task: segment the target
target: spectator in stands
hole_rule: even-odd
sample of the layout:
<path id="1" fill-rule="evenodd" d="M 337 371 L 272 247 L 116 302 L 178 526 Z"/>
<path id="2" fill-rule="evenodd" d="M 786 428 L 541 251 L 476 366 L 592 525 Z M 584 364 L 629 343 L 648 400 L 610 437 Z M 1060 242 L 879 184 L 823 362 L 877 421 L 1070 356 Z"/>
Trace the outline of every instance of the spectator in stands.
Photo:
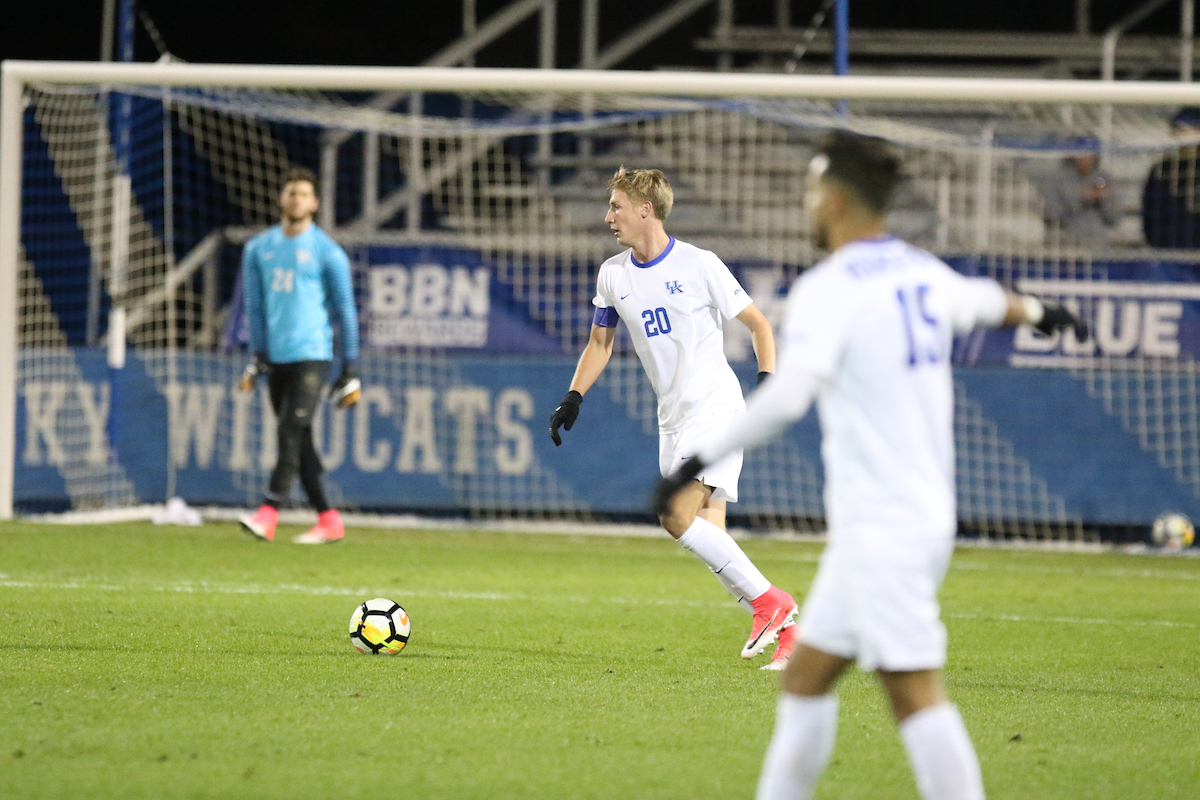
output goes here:
<path id="1" fill-rule="evenodd" d="M 1120 219 L 1120 207 L 1111 177 L 1101 168 L 1097 140 L 1089 138 L 1079 138 L 1071 142 L 1071 148 L 1080 151 L 1062 160 L 1046 177 L 1040 186 L 1045 205 L 1045 218 L 1048 223 L 1056 223 L 1086 245 L 1104 245 Z"/>
<path id="2" fill-rule="evenodd" d="M 1185 141 L 1181 147 L 1167 155 L 1152 168 L 1143 189 L 1142 204 L 1143 229 L 1147 243 L 1153 247 L 1172 248 L 1200 248 L 1200 205 L 1197 201 L 1200 185 L 1197 144 L 1200 140 L 1200 107 L 1184 107 L 1171 122 L 1172 135 Z"/>

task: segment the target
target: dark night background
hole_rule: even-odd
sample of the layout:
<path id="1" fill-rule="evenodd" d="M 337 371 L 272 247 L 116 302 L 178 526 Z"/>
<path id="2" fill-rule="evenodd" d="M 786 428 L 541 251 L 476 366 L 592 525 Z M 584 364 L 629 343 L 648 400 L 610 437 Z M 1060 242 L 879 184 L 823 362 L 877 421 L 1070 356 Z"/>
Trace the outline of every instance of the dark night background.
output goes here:
<path id="1" fill-rule="evenodd" d="M 141 4 L 158 27 L 171 53 L 193 62 L 417 65 L 461 35 L 461 2 L 454 0 L 427 2 L 368 0 L 352 2 L 229 0 L 183 3 L 173 0 L 142 0 Z M 1075 0 L 1007 0 L 1003 2 L 950 3 L 944 0 L 850 0 L 851 28 L 1073 31 Z M 91 60 L 99 59 L 102 0 L 64 0 L 60 2 L 8 1 L 0 18 L 0 58 Z M 647 68 L 657 65 L 712 67 L 715 56 L 693 50 L 692 40 L 709 35 L 717 12 L 714 3 L 621 64 L 622 68 Z M 480 53 L 478 66 L 535 66 L 537 21 L 535 16 Z M 600 47 L 670 3 L 641 0 L 602 0 L 600 16 Z M 559 0 L 558 67 L 572 67 L 578 63 L 580 0 Z M 1140 0 L 1092 0 L 1092 32 L 1099 32 L 1140 4 Z M 735 24 L 773 24 L 774 3 L 769 0 L 739 0 Z M 1171 2 L 1136 29 L 1136 33 L 1176 33 L 1179 27 L 1179 8 Z M 791 7 L 793 25 L 805 26 L 822 0 L 793 0 Z M 155 60 L 158 51 L 139 23 L 136 53 L 138 61 Z M 480 22 L 507 4 L 507 0 L 477 0 Z"/>

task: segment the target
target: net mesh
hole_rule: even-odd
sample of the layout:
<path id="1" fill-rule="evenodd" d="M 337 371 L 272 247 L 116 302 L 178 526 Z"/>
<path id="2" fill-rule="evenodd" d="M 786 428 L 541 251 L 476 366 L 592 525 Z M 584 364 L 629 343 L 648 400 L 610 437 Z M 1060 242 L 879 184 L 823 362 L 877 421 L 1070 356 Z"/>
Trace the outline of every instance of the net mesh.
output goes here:
<path id="1" fill-rule="evenodd" d="M 890 221 L 896 233 L 964 270 L 1080 305 L 1099 325 L 1094 342 L 1047 352 L 1039 341 L 1012 357 L 1012 365 L 1065 375 L 1195 496 L 1200 496 L 1196 371 L 1187 352 L 1158 352 L 1134 316 L 1152 311 L 1094 292 L 1080 299 L 1060 289 L 1064 282 L 1107 285 L 1126 262 L 1189 263 L 1196 209 L 1196 129 L 1170 124 L 1178 109 L 999 103 L 854 102 L 843 115 L 832 104 L 807 101 L 513 92 L 469 95 L 403 94 L 385 110 L 354 94 L 206 88 L 33 86 L 25 117 L 18 380 L 28 433 L 19 457 L 28 468 L 56 467 L 73 507 L 120 504 L 176 493 L 179 469 L 220 465 L 245 503 L 257 501 L 274 462 L 274 422 L 265 395 L 233 392 L 241 363 L 221 350 L 236 295 L 238 251 L 247 238 L 274 221 L 281 176 L 294 165 L 312 168 L 324 181 L 320 221 L 351 254 L 359 294 L 367 293 L 371 248 L 415 245 L 476 251 L 512 309 L 560 359 L 577 354 L 588 338 L 596 271 L 613 250 L 603 219 L 606 178 L 620 165 L 661 168 L 669 174 L 677 198 L 667 229 L 729 262 L 773 323 L 778 323 L 789 281 L 818 259 L 802 206 L 807 164 L 822 133 L 844 128 L 885 138 L 902 154 L 906 176 Z M 445 348 L 408 343 L 366 352 L 363 365 L 379 378 L 366 397 L 377 417 L 403 427 L 421 424 L 412 412 L 437 403 L 452 423 L 405 431 L 391 451 L 371 439 L 370 418 L 323 407 L 316 418 L 317 442 L 329 472 L 352 460 L 365 472 L 399 469 L 442 482 L 460 510 L 480 517 L 511 514 L 589 517 L 603 512 L 560 478 L 499 415 L 541 431 L 527 395 L 473 397 L 461 363 Z M 1085 524 L 961 381 L 955 397 L 960 518 L 987 536 L 1081 537 Z M 121 389 L 80 353 L 103 346 L 113 303 L 127 307 L 130 350 L 167 404 L 170 422 L 160 488 L 135 488 L 108 437 L 129 435 L 98 424 Z M 756 525 L 807 530 L 820 526 L 822 473 L 810 450 L 785 439 L 748 456 L 738 511 Z M 647 435 L 655 432 L 655 398 L 624 333 L 598 387 Z M 120 232 L 117 97 L 130 97 L 128 258 L 114 293 L 114 232 Z M 728 352 L 735 361 L 750 357 L 748 338 L 729 325 Z M 331 500 L 355 497 L 354 489 L 330 479 Z M 969 340 L 961 348 L 971 363 L 986 346 Z"/>

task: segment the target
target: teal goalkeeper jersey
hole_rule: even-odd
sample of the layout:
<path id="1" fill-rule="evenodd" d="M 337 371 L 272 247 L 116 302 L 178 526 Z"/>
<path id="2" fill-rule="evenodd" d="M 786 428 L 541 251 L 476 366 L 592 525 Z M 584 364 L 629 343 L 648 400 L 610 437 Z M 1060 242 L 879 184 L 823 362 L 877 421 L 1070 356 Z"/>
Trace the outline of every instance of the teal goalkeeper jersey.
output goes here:
<path id="1" fill-rule="evenodd" d="M 351 362 L 358 359 L 358 326 L 348 257 L 343 249 L 315 224 L 311 224 L 304 232 L 294 237 L 285 236 L 281 225 L 276 225 L 251 239 L 243 249 L 242 274 L 245 309 L 249 322 L 251 351 L 265 354 L 271 363 L 290 363 L 302 361 L 331 361 L 333 356 L 333 319 L 339 324 L 343 358 Z"/>

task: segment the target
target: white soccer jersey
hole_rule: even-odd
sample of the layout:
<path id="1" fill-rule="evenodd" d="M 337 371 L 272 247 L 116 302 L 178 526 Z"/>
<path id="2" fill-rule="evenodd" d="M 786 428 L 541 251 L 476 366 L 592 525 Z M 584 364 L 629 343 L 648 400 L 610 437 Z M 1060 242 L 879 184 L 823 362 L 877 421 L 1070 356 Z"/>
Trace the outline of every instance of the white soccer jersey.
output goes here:
<path id="1" fill-rule="evenodd" d="M 745 407 L 740 385 L 724 354 L 723 322 L 736 316 L 753 302 L 717 255 L 672 238 L 664 252 L 648 263 L 637 262 L 630 249 L 605 261 L 600 269 L 594 302 L 598 324 L 614 325 L 614 310 L 628 328 L 637 353 L 658 398 L 658 420 L 661 433 L 675 433 L 694 415 L 736 411 Z"/>
<path id="2" fill-rule="evenodd" d="M 865 527 L 943 534 L 954 531 L 956 522 L 953 431 L 954 401 L 950 362 L 953 335 L 980 325 L 999 326 L 1007 311 L 1006 294 L 995 280 L 963 277 L 933 256 L 892 237 L 850 243 L 804 274 L 791 290 L 782 337 L 788 363 L 820 379 L 818 401 L 826 482 L 825 501 L 829 530 Z"/>

